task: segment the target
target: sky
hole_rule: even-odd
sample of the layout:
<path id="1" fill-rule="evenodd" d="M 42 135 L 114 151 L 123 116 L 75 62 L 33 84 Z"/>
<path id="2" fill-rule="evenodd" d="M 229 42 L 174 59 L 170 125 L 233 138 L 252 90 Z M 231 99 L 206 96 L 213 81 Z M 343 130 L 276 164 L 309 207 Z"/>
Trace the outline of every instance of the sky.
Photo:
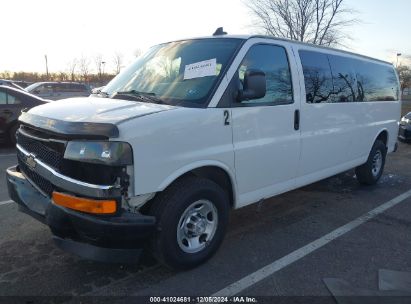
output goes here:
<path id="1" fill-rule="evenodd" d="M 223 26 L 229 34 L 252 34 L 257 32 L 253 25 L 253 18 L 242 0 L 209 0 L 205 1 L 191 0 L 67 0 L 16 0 L 1 2 L 0 27 L 1 31 L 0 56 L 0 71 L 26 71 L 45 72 L 44 54 L 48 56 L 49 72 L 67 71 L 69 63 L 75 58 L 86 57 L 90 58 L 90 68 L 95 69 L 94 59 L 100 55 L 106 63 L 106 71 L 114 70 L 114 56 L 117 52 L 123 55 L 124 66 L 132 61 L 137 49 L 143 50 L 158 43 L 191 37 L 211 35 L 217 27 Z M 345 45 L 351 51 L 396 63 L 396 53 L 403 53 L 399 63 L 408 64 L 405 55 L 411 55 L 411 0 L 401 0 L 379 1 L 373 0 L 345 0 L 347 6 L 357 12 L 356 17 L 360 22 L 348 30 L 353 39 Z"/>

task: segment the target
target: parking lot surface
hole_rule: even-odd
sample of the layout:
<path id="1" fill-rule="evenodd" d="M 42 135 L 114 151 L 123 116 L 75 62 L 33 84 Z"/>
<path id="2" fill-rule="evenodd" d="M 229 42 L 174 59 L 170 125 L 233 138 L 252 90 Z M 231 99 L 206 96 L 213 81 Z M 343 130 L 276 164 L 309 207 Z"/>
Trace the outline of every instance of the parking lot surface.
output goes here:
<path id="1" fill-rule="evenodd" d="M 87 261 L 62 251 L 54 246 L 48 228 L 30 217 L 19 212 L 15 204 L 9 202 L 5 179 L 5 169 L 15 163 L 16 159 L 11 148 L 0 149 L 0 296 L 115 296 L 117 302 L 127 301 L 126 296 L 134 295 L 165 296 L 197 295 L 208 296 L 224 290 L 229 286 L 316 240 L 372 211 L 411 189 L 411 145 L 400 144 L 398 152 L 388 156 L 385 172 L 378 185 L 370 187 L 360 186 L 356 181 L 353 170 L 308 186 L 233 212 L 231 216 L 229 230 L 221 248 L 209 262 L 195 269 L 184 272 L 174 272 L 156 263 L 147 256 L 139 265 L 112 265 Z M 324 278 L 340 278 L 358 288 L 378 290 L 378 270 L 385 269 L 411 272 L 411 198 L 407 197 L 392 207 L 338 237 L 267 276 L 256 280 L 245 288 L 240 289 L 239 295 L 260 296 L 326 296 L 325 300 L 335 303 L 324 282 Z"/>

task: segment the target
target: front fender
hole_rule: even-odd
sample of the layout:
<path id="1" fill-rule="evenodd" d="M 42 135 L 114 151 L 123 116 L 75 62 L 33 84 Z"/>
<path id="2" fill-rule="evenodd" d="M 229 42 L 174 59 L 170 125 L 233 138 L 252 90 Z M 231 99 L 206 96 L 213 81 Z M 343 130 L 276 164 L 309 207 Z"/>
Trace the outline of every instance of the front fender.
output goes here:
<path id="1" fill-rule="evenodd" d="M 198 161 L 187 165 L 182 167 L 175 171 L 161 182 L 158 188 L 158 193 L 164 190 L 176 180 L 180 177 L 189 172 L 203 167 L 216 167 L 225 171 L 228 175 L 230 179 L 232 186 L 233 196 L 234 202 L 234 206 L 236 206 L 237 196 L 237 188 L 236 181 L 234 173 L 230 168 L 230 167 L 223 163 L 218 161 L 212 160 L 206 160 L 202 161 Z"/>

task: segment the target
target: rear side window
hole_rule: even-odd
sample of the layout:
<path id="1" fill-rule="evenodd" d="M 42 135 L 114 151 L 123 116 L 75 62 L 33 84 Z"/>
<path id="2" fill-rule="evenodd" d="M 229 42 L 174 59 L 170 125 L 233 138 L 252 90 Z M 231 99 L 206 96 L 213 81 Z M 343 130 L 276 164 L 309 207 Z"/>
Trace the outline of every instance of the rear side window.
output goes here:
<path id="1" fill-rule="evenodd" d="M 19 99 L 11 95 L 4 92 L 0 92 L 0 105 L 4 105 L 8 104 L 12 105 L 15 104 L 19 104 L 22 102 Z"/>
<path id="2" fill-rule="evenodd" d="M 72 87 L 73 85 L 73 90 L 79 92 L 85 92 L 87 91 L 87 87 L 86 89 L 85 85 L 79 84 L 73 84 Z"/>
<path id="3" fill-rule="evenodd" d="M 291 76 L 288 59 L 285 49 L 282 47 L 271 45 L 260 45 L 252 46 L 241 63 L 238 72 L 241 83 L 243 83 L 245 71 L 248 69 L 258 69 L 264 71 L 266 78 L 266 85 L 267 91 L 265 97 L 258 99 L 250 100 L 242 102 L 241 105 L 276 105 L 289 104 L 293 102 L 292 85 Z"/>
<path id="4" fill-rule="evenodd" d="M 7 103 L 7 94 L 3 92 L 0 92 L 0 105 L 6 105 Z"/>
<path id="5" fill-rule="evenodd" d="M 329 55 L 328 56 L 331 68 L 333 79 L 334 92 L 332 97 L 331 102 L 335 102 L 339 103 L 344 102 L 352 102 L 356 101 L 356 93 L 357 89 L 356 78 L 356 73 L 354 67 L 354 60 L 345 57 Z"/>
<path id="6" fill-rule="evenodd" d="M 397 78 L 393 68 L 382 65 L 375 64 L 367 62 L 363 62 L 358 60 L 357 64 L 359 68 L 357 70 L 358 92 L 359 99 L 365 101 L 396 101 L 399 97 L 399 90 L 397 82 Z"/>
<path id="7" fill-rule="evenodd" d="M 81 84 L 71 83 L 63 83 L 57 85 L 56 90 L 60 92 L 83 92 L 87 91 L 86 87 L 85 86 Z"/>
<path id="8" fill-rule="evenodd" d="M 306 99 L 308 103 L 321 103 L 330 102 L 334 92 L 332 76 L 330 66 L 327 55 L 321 53 L 306 51 L 300 51 L 300 56 L 303 67 L 304 73 L 306 92 Z"/>
<path id="9" fill-rule="evenodd" d="M 334 103 L 357 102 L 384 101 L 396 101 L 399 97 L 399 90 L 397 78 L 393 68 L 387 65 L 336 55 L 330 55 L 318 52 L 308 51 L 301 51 L 299 52 L 303 68 L 306 92 L 306 99 L 307 103 Z"/>
<path id="10" fill-rule="evenodd" d="M 16 97 L 9 94 L 7 94 L 7 103 L 10 104 L 21 104 L 21 103 L 20 99 L 16 98 Z"/>
<path id="11" fill-rule="evenodd" d="M 67 86 L 64 84 L 52 84 L 53 88 L 55 92 L 66 92 L 67 90 Z"/>

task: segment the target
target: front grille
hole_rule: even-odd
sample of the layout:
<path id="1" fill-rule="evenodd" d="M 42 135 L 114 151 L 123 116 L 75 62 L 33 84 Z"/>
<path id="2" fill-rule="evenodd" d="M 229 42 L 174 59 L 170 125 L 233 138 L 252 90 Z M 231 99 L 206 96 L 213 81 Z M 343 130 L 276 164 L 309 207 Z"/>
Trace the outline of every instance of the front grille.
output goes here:
<path id="1" fill-rule="evenodd" d="M 93 184 L 108 185 L 115 184 L 119 177 L 124 176 L 123 167 L 99 164 L 86 163 L 78 161 L 64 159 L 64 154 L 67 141 L 64 137 L 53 134 L 49 134 L 45 132 L 26 125 L 22 125 L 17 133 L 17 144 L 28 153 L 52 168 L 56 171 L 65 176 L 81 181 Z M 31 166 L 28 157 L 17 149 L 18 161 L 21 172 L 34 184 L 46 194 L 50 196 L 56 186 L 49 181 L 38 174 L 35 171 Z"/>
<path id="2" fill-rule="evenodd" d="M 19 167 L 21 172 L 28 178 L 39 188 L 46 194 L 50 197 L 53 191 L 53 186 L 49 181 L 45 179 L 35 172 L 30 169 L 26 164 L 25 161 L 25 157 L 21 152 L 17 150 L 17 155 Z"/>
<path id="3" fill-rule="evenodd" d="M 28 126 L 22 125 L 20 130 L 17 133 L 17 144 L 29 153 L 34 155 L 38 159 L 59 171 L 63 161 L 64 149 L 64 143 L 51 141 L 44 141 L 45 138 L 50 138 L 48 134 L 35 130 L 30 129 Z M 53 189 L 52 183 L 35 172 L 26 164 L 26 156 L 18 150 L 17 151 L 18 161 L 20 170 L 26 177 L 47 195 L 51 196 Z"/>
<path id="4" fill-rule="evenodd" d="M 20 132 L 17 132 L 17 144 L 23 148 L 30 153 L 34 154 L 37 158 L 49 165 L 59 170 L 63 157 L 62 153 L 58 152 L 57 149 L 53 149 L 49 143 L 37 140 L 27 136 Z M 63 144 L 60 145 L 64 146 Z"/>

